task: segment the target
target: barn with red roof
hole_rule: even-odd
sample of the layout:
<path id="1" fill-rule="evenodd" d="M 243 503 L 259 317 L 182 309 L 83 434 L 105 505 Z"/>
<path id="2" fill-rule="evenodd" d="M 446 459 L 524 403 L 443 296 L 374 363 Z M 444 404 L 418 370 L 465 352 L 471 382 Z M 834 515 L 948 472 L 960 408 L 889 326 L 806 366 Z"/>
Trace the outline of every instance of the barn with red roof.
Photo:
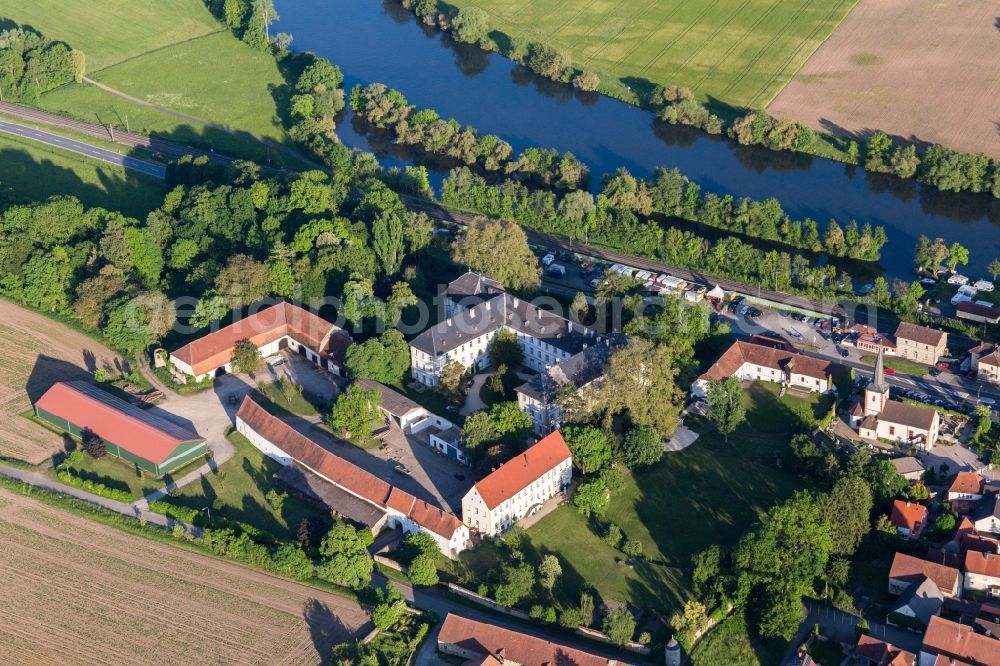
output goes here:
<path id="1" fill-rule="evenodd" d="M 120 457 L 146 471 L 159 476 L 169 473 L 206 453 L 209 449 L 204 439 L 195 432 L 147 410 L 141 409 L 84 381 L 56 382 L 34 405 L 35 416 L 79 438 L 85 430 L 90 430 L 104 440 L 107 452 Z"/>
<path id="2" fill-rule="evenodd" d="M 544 502 L 562 492 L 569 486 L 572 476 L 572 454 L 558 430 L 543 438 L 523 453 L 516 456 L 481 480 L 463 497 L 462 504 L 463 521 L 471 528 L 484 535 L 495 536 L 508 529 L 522 518 L 535 512 Z"/>

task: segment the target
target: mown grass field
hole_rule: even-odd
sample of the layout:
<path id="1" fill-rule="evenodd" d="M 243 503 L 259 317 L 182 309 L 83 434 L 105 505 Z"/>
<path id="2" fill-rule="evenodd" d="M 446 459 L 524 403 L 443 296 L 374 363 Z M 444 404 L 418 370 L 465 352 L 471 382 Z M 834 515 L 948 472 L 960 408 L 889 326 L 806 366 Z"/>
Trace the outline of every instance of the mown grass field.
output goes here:
<path id="1" fill-rule="evenodd" d="M 168 189 L 163 181 L 118 167 L 11 135 L 0 133 L 0 206 L 42 200 L 57 193 L 76 196 L 88 207 L 98 206 L 120 211 L 127 215 L 142 219 L 160 204 Z"/>
<path id="2" fill-rule="evenodd" d="M 857 0 L 797 0 L 793 2 L 774 0 L 705 0 L 697 3 L 680 0 L 593 0 L 585 3 L 565 0 L 451 0 L 456 7 L 478 6 L 490 15 L 493 26 L 508 35 L 548 44 L 564 51 L 576 65 L 602 74 L 603 87 L 624 97 L 630 94 L 625 85 L 640 91 L 650 83 L 683 85 L 692 88 L 702 101 L 720 101 L 719 105 L 765 107 L 845 17 Z"/>
<path id="3" fill-rule="evenodd" d="M 789 436 L 829 409 L 828 399 L 779 398 L 771 384 L 758 383 L 745 392 L 749 421 L 726 441 L 714 431 L 702 435 L 695 444 L 679 452 L 667 454 L 657 466 L 628 475 L 624 489 L 613 497 L 608 515 L 596 522 L 589 521 L 569 505 L 564 505 L 527 530 L 528 554 L 534 560 L 553 553 L 562 561 L 563 581 L 558 588 L 557 602 L 574 605 L 584 584 L 594 585 L 601 601 L 621 601 L 669 615 L 688 599 L 691 556 L 710 545 L 732 546 L 763 512 L 801 488 L 801 480 L 775 461 L 789 457 Z M 622 553 L 608 546 L 597 534 L 603 534 L 608 523 L 619 525 L 626 538 L 641 541 L 645 560 L 629 567 Z M 489 548 L 482 547 L 460 558 L 459 573 L 484 572 L 496 566 Z"/>

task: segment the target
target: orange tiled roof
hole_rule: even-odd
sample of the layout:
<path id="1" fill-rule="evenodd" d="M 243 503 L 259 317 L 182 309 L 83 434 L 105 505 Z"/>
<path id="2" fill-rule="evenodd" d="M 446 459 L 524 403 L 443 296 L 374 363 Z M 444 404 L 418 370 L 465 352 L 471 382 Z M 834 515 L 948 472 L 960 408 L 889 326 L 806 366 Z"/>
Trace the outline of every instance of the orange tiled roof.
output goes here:
<path id="1" fill-rule="evenodd" d="M 318 352 L 322 349 L 325 338 L 335 329 L 335 325 L 300 307 L 287 302 L 282 302 L 261 310 L 230 325 L 195 340 L 174 351 L 172 355 L 190 366 L 196 376 L 213 371 L 231 361 L 236 342 L 248 338 L 255 346 L 259 347 L 288 336 Z"/>
<path id="2" fill-rule="evenodd" d="M 760 366 L 776 369 L 790 368 L 794 373 L 825 380 L 832 370 L 831 362 L 768 346 L 738 340 L 733 343 L 699 379 L 703 380 L 712 379 L 720 380 L 735 374 L 745 362 Z"/>
<path id="3" fill-rule="evenodd" d="M 938 586 L 940 590 L 948 595 L 955 594 L 959 573 L 957 569 L 918 558 L 902 553 L 896 552 L 889 573 L 889 579 L 896 579 L 906 582 L 918 582 L 925 577 L 930 579 Z"/>
<path id="4" fill-rule="evenodd" d="M 550 470 L 571 457 L 571 453 L 560 432 L 558 430 L 543 438 L 523 453 L 511 459 L 496 470 L 474 485 L 489 509 L 493 509 L 512 497 Z"/>
<path id="5" fill-rule="evenodd" d="M 984 480 L 978 473 L 967 471 L 959 471 L 949 487 L 948 493 L 978 494 L 982 494 L 984 487 Z"/>
<path id="6" fill-rule="evenodd" d="M 932 615 L 924 636 L 921 648 L 921 652 L 947 657 L 978 666 L 1000 666 L 1000 642 L 995 638 L 975 633 L 970 626 L 960 624 Z"/>
<path id="7" fill-rule="evenodd" d="M 968 550 L 965 555 L 964 568 L 966 572 L 996 578 L 1000 578 L 1000 555 L 993 553 L 989 553 L 972 550 Z"/>
<path id="8" fill-rule="evenodd" d="M 916 659 L 915 655 L 891 644 L 866 634 L 862 634 L 859 638 L 855 650 L 855 654 L 879 666 L 914 666 Z"/>
<path id="9" fill-rule="evenodd" d="M 921 530 L 926 524 L 927 510 L 923 505 L 906 501 L 898 500 L 894 500 L 891 512 L 891 521 L 894 526 L 898 528 L 904 528 L 912 531 L 919 531 L 917 526 L 919 525 Z"/>

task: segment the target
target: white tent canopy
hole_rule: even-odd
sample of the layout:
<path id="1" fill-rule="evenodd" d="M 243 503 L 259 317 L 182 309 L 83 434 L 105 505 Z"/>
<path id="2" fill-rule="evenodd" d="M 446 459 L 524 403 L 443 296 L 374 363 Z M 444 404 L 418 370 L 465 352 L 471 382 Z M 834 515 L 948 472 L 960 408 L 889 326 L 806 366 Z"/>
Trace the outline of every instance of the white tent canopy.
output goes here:
<path id="1" fill-rule="evenodd" d="M 720 300 L 720 301 L 724 299 L 725 293 L 723 289 L 717 284 L 713 289 L 706 294 L 707 299 L 708 298 Z"/>

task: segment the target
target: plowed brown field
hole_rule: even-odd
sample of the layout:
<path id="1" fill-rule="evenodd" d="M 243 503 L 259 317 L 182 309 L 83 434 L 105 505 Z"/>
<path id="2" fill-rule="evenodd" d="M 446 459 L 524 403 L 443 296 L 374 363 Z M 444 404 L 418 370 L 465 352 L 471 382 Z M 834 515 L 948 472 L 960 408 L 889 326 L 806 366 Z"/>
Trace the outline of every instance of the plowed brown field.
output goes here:
<path id="1" fill-rule="evenodd" d="M 862 0 L 771 103 L 768 110 L 775 116 L 795 119 L 836 134 L 868 136 L 875 128 L 907 140 L 940 144 L 966 152 L 983 152 L 1000 159 L 1000 10 L 998 0 Z"/>
<path id="2" fill-rule="evenodd" d="M 34 312 L 6 301 L 0 300 L 0 371 L 0 418 L 3 422 L 4 431 L 0 441 L 0 456 L 11 457 L 37 464 L 62 447 L 62 439 L 54 433 L 17 415 L 31 407 L 31 402 L 58 380 L 87 378 L 97 368 L 122 368 L 123 361 L 111 351 L 87 336 Z"/>
<path id="3" fill-rule="evenodd" d="M 101 664 L 313 664 L 328 656 L 332 643 L 347 639 L 368 621 L 366 613 L 354 601 L 231 563 L 116 530 L 0 488 L 0 577 L 3 581 L 3 620 L 0 624 L 0 664 L 48 663 Z"/>

